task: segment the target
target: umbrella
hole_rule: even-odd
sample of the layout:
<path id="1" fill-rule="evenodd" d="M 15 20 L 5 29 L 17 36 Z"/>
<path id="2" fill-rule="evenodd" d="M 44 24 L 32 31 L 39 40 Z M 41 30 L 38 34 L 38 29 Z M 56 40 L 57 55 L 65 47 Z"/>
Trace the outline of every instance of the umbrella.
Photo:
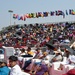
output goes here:
<path id="1" fill-rule="evenodd" d="M 54 45 L 50 44 L 52 43 L 48 43 L 45 45 L 49 47 L 49 48 L 54 50 L 55 49 Z"/>
<path id="2" fill-rule="evenodd" d="M 68 49 L 68 51 L 72 54 L 74 54 L 74 50 L 67 45 L 62 46 L 67 49 Z"/>
<path id="3" fill-rule="evenodd" d="M 16 32 L 17 35 L 21 35 L 22 34 L 22 30 L 21 32 L 20 30 Z"/>

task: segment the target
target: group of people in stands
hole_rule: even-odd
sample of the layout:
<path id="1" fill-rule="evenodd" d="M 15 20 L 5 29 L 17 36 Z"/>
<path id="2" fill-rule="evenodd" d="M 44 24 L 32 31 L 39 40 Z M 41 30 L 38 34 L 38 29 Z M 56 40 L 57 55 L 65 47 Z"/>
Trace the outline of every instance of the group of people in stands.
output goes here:
<path id="1" fill-rule="evenodd" d="M 32 57 L 32 58 L 26 61 L 25 62 L 24 66 L 22 68 L 23 71 L 25 71 L 26 69 L 30 64 L 33 63 L 33 60 L 37 59 L 42 60 L 38 62 L 37 60 L 36 61 L 33 65 L 31 69 L 30 72 L 29 72 L 30 74 L 35 74 L 35 75 L 43 75 L 44 74 L 44 75 L 50 75 L 50 69 L 51 69 L 52 65 L 53 62 L 62 62 L 60 65 L 60 67 L 57 69 L 62 70 L 63 68 L 62 67 L 64 64 L 74 64 L 75 62 L 71 61 L 70 57 L 72 57 L 73 55 L 71 55 L 70 51 L 67 49 L 65 47 L 64 52 L 61 51 L 61 50 L 58 49 L 54 51 L 48 47 L 46 47 L 46 50 L 45 51 L 43 51 L 40 48 L 36 48 L 36 50 L 34 50 L 34 52 L 31 49 L 30 47 L 28 47 L 27 52 L 24 52 L 24 53 L 20 53 L 21 54 L 21 57 L 26 58 L 26 57 Z M 63 57 L 66 57 L 66 61 L 64 63 L 63 60 L 65 59 Z M 42 68 L 42 65 L 43 65 L 43 67 L 45 67 L 46 69 L 44 69 Z M 25 55 L 24 53 L 26 53 Z M 24 54 L 23 56 L 22 54 Z M 34 54 L 36 54 L 34 55 Z M 44 62 L 44 63 L 43 62 Z M 22 65 L 22 64 L 21 64 Z M 41 68 L 40 67 L 41 67 Z M 42 69 L 43 69 L 43 70 Z M 46 73 L 46 74 L 45 74 Z"/>
<path id="2" fill-rule="evenodd" d="M 71 39 L 75 37 L 74 24 L 72 23 L 73 24 L 65 23 L 59 23 L 57 24 L 38 24 L 32 25 L 34 24 L 27 25 L 25 24 L 21 26 L 22 25 L 17 25 L 10 27 L 10 26 L 6 28 L 3 30 L 2 31 L 0 34 L 0 46 L 4 45 L 5 46 L 10 46 L 17 47 L 26 46 L 30 44 L 30 45 L 34 46 L 38 46 L 42 47 L 43 46 L 53 38 L 54 38 L 59 32 L 60 36 L 59 38 L 57 37 L 58 40 L 60 38 L 66 39 L 62 37 L 66 37 L 65 36 L 68 38 L 70 39 L 68 40 L 73 40 Z M 64 28 L 66 28 L 65 31 L 64 33 Z M 60 40 L 59 42 L 63 41 L 64 40 Z"/>
<path id="3" fill-rule="evenodd" d="M 9 57 L 9 66 L 7 66 L 7 61 L 3 59 L 0 59 L 0 75 L 22 75 L 22 70 L 25 70 L 25 68 L 21 69 L 21 67 L 17 64 L 18 60 L 18 57 L 17 57 L 13 55 Z M 33 65 L 33 66 L 29 73 L 31 74 L 38 75 L 50 75 L 48 71 L 50 71 L 51 66 L 49 66 L 45 63 L 46 64 L 42 64 L 41 62 L 35 62 Z M 38 47 L 37 52 L 38 53 L 39 53 L 37 56 L 35 54 L 34 60 L 35 58 L 44 59 L 41 57 L 45 57 L 44 58 L 46 61 L 47 59 L 46 57 L 48 53 L 46 52 L 43 53 L 43 56 L 41 56 L 40 54 L 40 50 Z M 56 57 L 55 55 L 52 60 L 54 60 L 51 62 L 62 61 L 62 57 L 61 59 L 56 59 L 57 54 L 58 55 L 62 55 L 61 54 L 60 52 L 54 52 L 56 53 Z M 74 75 L 75 73 L 75 69 L 73 69 L 69 71 L 65 74 L 63 75 L 72 75 L 73 74 Z M 69 60 L 70 51 L 69 53 L 67 50 L 65 50 L 66 54 L 65 54 L 69 62 L 70 61 L 69 63 L 68 64 L 74 63 Z M 39 58 L 40 56 L 41 58 Z M 39 56 L 38 57 L 38 55 L 39 55 Z M 24 66 L 25 66 L 25 65 L 24 64 Z"/>
<path id="4" fill-rule="evenodd" d="M 3 75 L 22 75 L 21 72 L 21 71 L 25 71 L 26 69 L 32 62 L 33 64 L 32 67 L 32 68 L 29 73 L 31 74 L 40 75 L 50 75 L 50 70 L 52 66 L 52 63 L 62 61 L 62 63 L 61 63 L 59 68 L 57 69 L 62 70 L 63 68 L 61 67 L 65 64 L 75 64 L 75 62 L 71 60 L 72 56 L 74 59 L 74 55 L 71 55 L 71 52 L 65 48 L 62 52 L 61 48 L 59 51 L 59 47 L 63 44 L 68 44 L 74 51 L 75 49 L 75 42 L 74 44 L 70 46 L 69 44 L 73 41 L 74 43 L 75 39 L 75 33 L 74 24 L 64 23 L 62 23 L 58 24 L 48 24 L 48 25 L 43 24 L 39 24 L 31 25 L 33 24 L 21 26 L 17 25 L 10 27 L 4 32 L 0 34 L 0 44 L 4 45 L 5 46 L 15 46 L 17 47 L 26 46 L 28 47 L 26 51 L 24 48 L 20 49 L 20 51 L 16 50 L 15 54 L 14 55 L 16 56 L 10 56 L 9 59 L 9 67 L 7 66 L 7 62 L 3 59 L 0 60 L 0 74 Z M 41 50 L 40 46 L 41 47 L 45 47 L 43 46 L 48 42 L 52 40 L 53 39 L 54 40 L 51 43 L 56 46 L 56 45 L 60 45 L 56 49 L 57 50 L 52 50 L 51 48 L 47 47 L 46 47 L 45 51 Z M 25 62 L 23 67 L 22 65 L 22 60 L 27 57 L 32 57 L 32 58 L 26 61 Z M 42 60 L 38 62 L 36 61 L 33 63 L 33 59 L 34 60 L 37 59 Z M 35 47 L 36 48 L 33 53 L 33 50 L 31 48 L 31 47 Z M 64 57 L 66 57 L 66 61 L 64 62 L 63 63 Z M 19 65 L 17 65 L 17 60 L 19 63 Z M 73 27 L 71 30 L 70 27 Z M 56 39 L 54 39 L 52 38 L 55 38 L 56 36 Z M 67 75 L 70 73 L 65 74 Z M 56 35 L 60 34 L 59 35 L 59 36 Z"/>

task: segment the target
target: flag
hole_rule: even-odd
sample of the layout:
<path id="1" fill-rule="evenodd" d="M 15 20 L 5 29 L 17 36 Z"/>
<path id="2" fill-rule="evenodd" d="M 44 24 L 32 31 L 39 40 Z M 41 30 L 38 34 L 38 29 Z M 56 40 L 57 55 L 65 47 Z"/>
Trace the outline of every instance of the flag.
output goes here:
<path id="1" fill-rule="evenodd" d="M 65 13 L 63 11 L 62 14 L 63 18 L 65 18 Z"/>
<path id="2" fill-rule="evenodd" d="M 72 13 L 73 9 L 69 9 L 69 14 L 72 15 Z"/>
<path id="3" fill-rule="evenodd" d="M 58 16 L 62 15 L 64 19 L 65 17 L 65 15 L 63 11 L 59 10 L 57 11 L 55 11 L 55 15 Z"/>
<path id="4" fill-rule="evenodd" d="M 43 12 L 43 16 L 46 17 L 48 16 L 48 12 Z"/>
<path id="5" fill-rule="evenodd" d="M 18 15 L 17 19 L 20 20 L 21 16 Z"/>
<path id="6" fill-rule="evenodd" d="M 24 20 L 25 22 L 26 18 L 24 15 Z"/>
<path id="7" fill-rule="evenodd" d="M 42 16 L 42 12 L 38 12 L 38 17 L 42 17 L 41 14 Z"/>
<path id="8" fill-rule="evenodd" d="M 34 13 L 31 13 L 31 17 L 34 18 Z"/>
<path id="9" fill-rule="evenodd" d="M 38 18 L 39 17 L 37 12 L 36 14 L 36 18 Z"/>
<path id="10" fill-rule="evenodd" d="M 50 13 L 51 16 L 54 16 L 54 13 L 56 12 L 52 11 Z"/>
<path id="11" fill-rule="evenodd" d="M 66 9 L 66 15 L 68 15 L 68 11 Z"/>
<path id="12" fill-rule="evenodd" d="M 56 10 L 56 15 L 59 16 L 59 15 L 63 15 L 63 11 L 59 10 L 57 12 Z"/>
<path id="13" fill-rule="evenodd" d="M 75 10 L 72 10 L 72 15 L 75 15 Z"/>
<path id="14" fill-rule="evenodd" d="M 58 16 L 59 16 L 58 13 L 58 11 L 55 11 L 55 15 Z"/>
<path id="15" fill-rule="evenodd" d="M 24 15 L 26 16 L 24 17 L 29 18 L 29 14 L 28 13 Z"/>
<path id="16" fill-rule="evenodd" d="M 24 15 L 20 17 L 20 21 L 21 20 L 25 21 L 26 19 L 26 17 Z"/>
<path id="17" fill-rule="evenodd" d="M 24 15 L 24 22 L 26 19 L 26 15 Z"/>
<path id="18" fill-rule="evenodd" d="M 34 18 L 38 17 L 37 16 L 36 12 L 35 14 L 34 12 Z"/>
<path id="19" fill-rule="evenodd" d="M 32 18 L 32 17 L 31 13 L 30 13 L 28 18 Z"/>
<path id="20" fill-rule="evenodd" d="M 18 16 L 18 14 L 13 14 L 13 18 L 16 19 Z"/>

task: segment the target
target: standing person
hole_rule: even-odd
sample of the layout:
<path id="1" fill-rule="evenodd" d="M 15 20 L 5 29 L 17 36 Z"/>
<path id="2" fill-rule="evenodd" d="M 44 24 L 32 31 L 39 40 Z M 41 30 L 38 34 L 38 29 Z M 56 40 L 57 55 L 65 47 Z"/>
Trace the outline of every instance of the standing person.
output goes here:
<path id="1" fill-rule="evenodd" d="M 21 69 L 20 69 L 19 65 L 17 65 L 18 58 L 15 56 L 10 56 L 9 59 L 9 64 L 11 68 L 10 73 L 9 75 L 22 75 Z"/>
<path id="2" fill-rule="evenodd" d="M 9 75 L 10 70 L 9 69 L 7 66 L 7 64 L 6 60 L 2 59 L 0 59 L 0 75 Z"/>

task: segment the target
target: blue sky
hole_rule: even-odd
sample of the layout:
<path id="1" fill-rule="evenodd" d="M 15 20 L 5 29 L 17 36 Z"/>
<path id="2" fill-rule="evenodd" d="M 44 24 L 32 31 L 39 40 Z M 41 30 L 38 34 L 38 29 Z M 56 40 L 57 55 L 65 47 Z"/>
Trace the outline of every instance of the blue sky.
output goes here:
<path id="1" fill-rule="evenodd" d="M 13 15 L 14 13 L 17 14 L 22 14 L 30 13 L 34 12 L 32 13 L 39 12 L 49 11 L 48 12 L 50 11 L 61 10 L 63 11 L 71 9 L 75 9 L 75 0 L 0 0 L 0 29 L 9 25 L 10 25 L 10 12 L 9 14 L 8 10 L 13 10 L 13 14 L 12 12 Z M 12 24 L 14 24 L 14 22 L 17 24 L 32 23 L 40 23 L 54 21 L 52 22 L 63 20 L 64 22 L 65 18 L 64 21 L 62 17 L 57 17 L 55 20 L 55 17 L 42 18 L 34 19 L 26 19 L 26 21 L 22 21 L 14 20 L 11 14 L 11 25 Z M 68 17 L 67 15 L 66 20 L 70 19 L 69 20 L 73 19 L 74 21 L 75 17 L 75 16 L 71 17 Z"/>

